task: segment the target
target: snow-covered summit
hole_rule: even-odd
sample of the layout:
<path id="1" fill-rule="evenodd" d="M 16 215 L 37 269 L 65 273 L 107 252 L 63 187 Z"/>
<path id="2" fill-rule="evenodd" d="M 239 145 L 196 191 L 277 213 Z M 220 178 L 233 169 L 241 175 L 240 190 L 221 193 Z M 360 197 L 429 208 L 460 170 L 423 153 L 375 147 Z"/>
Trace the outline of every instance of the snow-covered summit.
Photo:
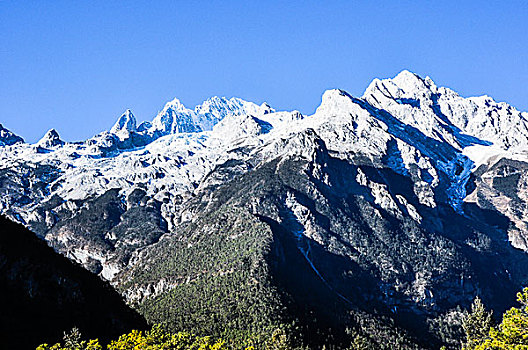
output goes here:
<path id="1" fill-rule="evenodd" d="M 123 131 L 129 132 L 136 131 L 136 119 L 131 110 L 127 109 L 118 119 L 114 125 L 111 129 L 110 132 L 116 134 Z"/>
<path id="2" fill-rule="evenodd" d="M 505 103 L 498 103 L 486 96 L 465 98 L 448 88 L 442 87 L 437 87 L 428 76 L 424 79 L 411 72 L 403 71 L 394 78 L 390 79 L 375 79 L 369 86 L 362 97 L 374 107 L 385 110 L 401 121 L 418 129 L 432 139 L 447 143 L 460 150 L 473 146 L 493 146 L 498 149 L 520 152 L 528 146 L 528 114 L 520 112 L 513 107 Z"/>
<path id="3" fill-rule="evenodd" d="M 149 132 L 153 134 L 158 133 L 162 135 L 173 133 L 180 133 L 209 131 L 221 120 L 230 115 L 252 115 L 256 116 L 274 111 L 267 103 L 260 106 L 253 103 L 237 98 L 228 99 L 224 97 L 217 97 L 215 96 L 196 106 L 193 110 L 186 107 L 177 99 L 168 102 L 153 120 Z"/>
<path id="4" fill-rule="evenodd" d="M 46 148 L 50 148 L 64 145 L 65 143 L 60 137 L 58 133 L 55 129 L 51 129 L 46 132 L 46 133 L 37 143 L 36 145 L 40 147 Z"/>
<path id="5" fill-rule="evenodd" d="M 5 128 L 1 123 L 0 125 L 0 146 L 6 146 L 13 145 L 19 143 L 24 143 L 24 142 L 23 138 L 15 134 L 9 130 Z"/>
<path id="6" fill-rule="evenodd" d="M 197 119 L 193 111 L 188 109 L 176 98 L 175 99 L 167 103 L 154 119 L 152 122 L 152 126 L 148 132 L 158 132 L 163 135 L 174 133 L 197 132 L 202 131 L 200 127 L 197 123 Z"/>
<path id="7" fill-rule="evenodd" d="M 312 155 L 310 148 L 318 142 L 324 143 L 326 148 L 334 157 L 353 162 L 359 159 L 380 166 L 388 167 L 405 176 L 412 176 L 417 185 L 417 194 L 426 205 L 435 206 L 432 191 L 438 186 L 444 186 L 444 199 L 455 207 L 466 196 L 464 187 L 475 164 L 484 161 L 477 154 L 496 154 L 497 150 L 511 154 L 520 154 L 528 143 L 528 130 L 527 115 L 504 103 L 497 103 L 486 97 L 464 98 L 448 88 L 437 87 L 430 78 L 422 78 L 408 71 L 404 71 L 391 79 L 374 79 L 362 97 L 354 97 L 342 90 L 328 90 L 323 94 L 321 104 L 312 116 L 304 116 L 298 112 L 275 111 L 266 102 L 260 105 L 237 98 L 212 97 L 190 110 L 178 98 L 168 102 L 152 121 L 147 121 L 138 125 L 132 112 L 126 109 L 109 132 L 104 132 L 84 142 L 64 143 L 55 131 L 50 131 L 38 144 L 45 148 L 53 148 L 51 152 L 35 153 L 35 148 L 24 144 L 8 149 L 0 146 L 0 167 L 9 167 L 16 162 L 32 161 L 38 163 L 60 165 L 61 175 L 53 189 L 61 198 L 76 199 L 101 193 L 110 188 L 122 188 L 126 190 L 140 183 L 148 187 L 151 195 L 156 195 L 160 189 L 170 190 L 174 193 L 193 192 L 210 170 L 220 163 L 235 159 L 253 164 L 283 157 Z M 15 139 L 4 129 L 0 129 L 0 135 L 9 135 L 11 145 Z"/>
<path id="8" fill-rule="evenodd" d="M 23 144 L 22 139 L 0 126 L 0 146 L 12 145 L 0 148 L 0 169 L 8 169 L 13 178 L 27 178 L 29 169 L 44 169 L 30 176 L 34 188 L 44 189 L 32 193 L 30 199 L 14 196 L 0 198 L 0 211 L 11 210 L 20 221 L 31 222 L 34 218 L 34 208 L 52 198 L 59 198 L 67 203 L 94 198 L 116 188 L 125 197 L 139 187 L 151 198 L 161 203 L 161 211 L 170 226 L 193 217 L 184 213 L 180 219 L 174 215 L 185 198 L 191 198 L 197 191 L 232 179 L 232 172 L 239 174 L 277 160 L 295 159 L 313 164 L 313 174 L 326 184 L 329 180 L 324 175 L 325 159 L 333 158 L 354 166 L 384 169 L 409 179 L 413 192 L 405 200 L 383 189 L 383 179 L 366 179 L 365 175 L 357 174 L 357 186 L 383 209 L 397 213 L 397 203 L 409 203 L 417 199 L 420 206 L 431 208 L 441 204 L 461 210 L 466 194 L 467 182 L 476 165 L 501 156 L 518 159 L 528 148 L 528 115 L 504 103 L 498 103 L 487 97 L 464 98 L 448 88 L 439 87 L 429 78 L 422 78 L 405 70 L 392 79 L 374 79 L 362 97 L 354 97 L 342 89 L 324 91 L 321 103 L 314 114 L 305 116 L 296 111 L 276 111 L 265 103 L 260 105 L 237 98 L 212 97 L 192 109 L 188 108 L 177 99 L 168 102 L 153 120 L 138 124 L 131 110 L 126 110 L 111 129 L 82 142 L 64 143 L 53 129 L 36 145 Z M 229 168 L 225 176 L 208 176 L 218 168 Z M 111 278 L 116 271 L 109 261 L 104 278 Z M 25 193 L 23 189 L 14 186 L 12 193 Z M 106 264 L 106 258 L 94 256 Z"/>

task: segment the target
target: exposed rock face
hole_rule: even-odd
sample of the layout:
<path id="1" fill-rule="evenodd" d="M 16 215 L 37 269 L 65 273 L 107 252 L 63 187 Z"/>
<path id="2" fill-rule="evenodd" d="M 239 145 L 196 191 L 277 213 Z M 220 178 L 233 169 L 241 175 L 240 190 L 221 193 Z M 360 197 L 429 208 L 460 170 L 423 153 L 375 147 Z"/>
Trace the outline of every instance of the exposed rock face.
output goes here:
<path id="1" fill-rule="evenodd" d="M 418 342 L 424 346 L 449 341 L 433 331 L 415 328 L 416 318 L 436 325 L 458 305 L 467 306 L 477 293 L 497 311 L 502 310 L 528 278 L 528 240 L 526 210 L 528 114 L 486 97 L 466 98 L 406 71 L 391 79 L 373 81 L 361 99 L 340 90 L 327 90 L 315 115 L 304 116 L 298 112 L 276 112 L 266 104 L 259 105 L 237 99 L 213 98 L 190 110 L 174 99 L 151 121 L 137 125 L 132 113 L 127 110 L 112 129 L 84 142 L 56 144 L 41 152 L 32 145 L 20 144 L 0 148 L 0 189 L 7 193 L 1 200 L 1 211 L 28 226 L 60 252 L 108 280 L 154 322 L 153 311 L 173 302 L 163 316 L 178 315 L 185 306 L 175 300 L 190 300 L 187 311 L 199 313 L 200 302 L 190 295 L 200 295 L 197 285 L 213 288 L 217 282 L 236 295 L 246 288 L 231 289 L 231 285 L 258 285 L 263 299 L 287 311 L 268 314 L 269 319 L 298 320 L 308 329 L 360 327 L 364 318 L 391 320 L 405 333 L 422 335 Z M 197 323 L 198 319 L 174 321 L 175 328 Z M 219 304 L 232 305 L 229 297 Z M 217 252 L 236 251 L 234 256 Z"/>
<path id="2" fill-rule="evenodd" d="M 136 119 L 131 110 L 127 109 L 119 118 L 111 129 L 110 132 L 118 136 L 123 139 L 127 138 L 131 132 L 135 132 L 137 130 L 136 123 Z"/>
<path id="3" fill-rule="evenodd" d="M 528 223 L 526 218 L 528 217 L 528 162 L 506 159 L 508 158 L 491 158 L 488 163 L 480 166 L 474 173 L 474 182 L 472 186 L 473 191 L 468 196 L 465 200 L 469 203 L 475 203 L 480 207 L 486 209 L 499 212 L 506 216 L 510 222 L 508 229 L 508 237 L 512 245 L 517 248 L 528 251 Z"/>

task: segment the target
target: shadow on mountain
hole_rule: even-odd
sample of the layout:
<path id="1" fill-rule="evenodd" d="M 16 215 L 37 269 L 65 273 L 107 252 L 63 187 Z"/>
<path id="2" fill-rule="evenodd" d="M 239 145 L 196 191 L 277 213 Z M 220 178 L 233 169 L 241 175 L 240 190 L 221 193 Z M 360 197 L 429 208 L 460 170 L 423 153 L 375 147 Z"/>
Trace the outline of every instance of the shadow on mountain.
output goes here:
<path id="1" fill-rule="evenodd" d="M 436 115 L 446 124 L 445 128 L 450 132 L 454 134 L 458 142 L 461 146 L 463 148 L 476 145 L 480 145 L 489 146 L 493 144 L 492 142 L 486 141 L 470 135 L 462 134 L 462 131 L 449 120 L 441 111 L 440 106 L 438 102 L 439 96 L 438 94 L 432 94 L 431 97 L 433 104 L 431 107 Z"/>
<path id="2" fill-rule="evenodd" d="M 143 329 L 147 326 L 143 318 L 129 308 L 115 290 L 96 276 L 55 252 L 36 236 L 21 225 L 12 222 L 4 217 L 0 217 L 0 297 L 3 302 L 3 309 L 0 315 L 0 333 L 2 337 L 2 348 L 11 349 L 31 349 L 42 343 L 54 343 L 61 340 L 64 331 L 77 327 L 85 338 L 99 338 L 103 343 L 135 328 Z"/>

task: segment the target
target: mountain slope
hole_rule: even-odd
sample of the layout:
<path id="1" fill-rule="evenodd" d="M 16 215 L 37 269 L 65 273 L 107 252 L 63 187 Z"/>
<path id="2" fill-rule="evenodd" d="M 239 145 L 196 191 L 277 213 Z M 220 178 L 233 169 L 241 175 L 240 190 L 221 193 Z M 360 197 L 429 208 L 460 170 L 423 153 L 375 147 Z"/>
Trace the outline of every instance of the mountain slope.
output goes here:
<path id="1" fill-rule="evenodd" d="M 214 247 L 223 252 L 236 252 L 235 256 L 241 258 L 250 252 L 249 248 L 210 243 L 210 239 L 233 235 L 238 245 L 248 238 L 225 225 L 215 226 L 209 218 L 223 212 L 228 207 L 247 212 L 223 219 L 227 222 L 239 220 L 247 221 L 249 211 L 272 233 L 260 234 L 260 239 L 272 240 L 271 247 L 263 250 L 269 273 L 265 275 L 276 288 L 289 322 L 294 321 L 306 331 L 302 334 L 323 334 L 330 328 L 332 337 L 346 340 L 345 325 L 370 335 L 378 348 L 393 347 L 396 341 L 383 333 L 368 333 L 382 328 L 384 318 L 392 319 L 410 334 L 420 335 L 417 341 L 438 346 L 449 339 L 441 339 L 438 329 L 429 330 L 427 324 L 459 305 L 468 305 L 477 293 L 496 309 L 504 309 L 527 274 L 527 255 L 503 244 L 502 226 L 506 220 L 499 215 L 492 221 L 493 216 L 474 207 L 464 208 L 472 212 L 470 217 L 458 214 L 446 204 L 433 209 L 420 203 L 415 195 L 412 182 L 388 168 L 378 168 L 365 164 L 355 166 L 341 160 L 329 157 L 323 143 L 312 133 L 314 158 L 311 162 L 295 156 L 268 163 L 217 187 L 203 189 L 199 195 L 187 203 L 184 214 L 194 218 L 192 223 L 177 227 L 157 244 L 143 250 L 134 267 L 119 278 L 128 282 L 121 286 L 128 297 L 140 302 L 141 311 L 164 319 L 170 307 L 180 308 L 178 300 L 184 300 L 185 314 L 192 315 L 204 312 L 203 306 L 188 304 L 189 297 L 197 294 L 182 292 L 187 289 L 207 291 L 218 287 L 217 275 L 200 265 L 203 260 L 198 252 L 211 253 L 212 265 L 223 271 L 223 255 L 205 249 Z M 190 273 L 167 267 L 167 263 L 186 267 L 187 271 L 207 271 L 205 281 L 184 280 Z M 402 200 L 389 205 L 373 200 L 375 195 L 388 201 L 393 196 Z M 327 340 L 328 334 L 320 339 L 305 339 L 312 347 Z M 227 164 L 220 170 L 223 174 L 237 168 L 236 164 Z M 179 319 L 172 326 L 187 326 L 195 323 Z M 228 307 L 228 303 L 214 298 L 216 308 Z M 421 220 L 417 221 L 408 214 L 410 210 Z M 223 293 L 231 295 L 243 287 Z M 141 291 L 151 290 L 155 297 Z M 281 319 L 278 314 L 272 314 L 276 321 Z M 258 276 L 257 281 L 264 282 L 263 276 Z M 310 319 L 317 319 L 317 324 L 311 324 Z M 372 194 L 371 189 L 376 189 L 379 194 Z M 377 327 L 367 327 L 373 321 Z M 174 247 L 167 252 L 166 245 Z"/>
<path id="2" fill-rule="evenodd" d="M 4 303 L 0 319 L 0 331 L 3 347 L 11 349 L 33 349 L 43 342 L 52 343 L 61 340 L 63 332 L 77 326 L 86 337 L 98 337 L 103 341 L 119 335 L 133 328 L 142 328 L 147 325 L 140 316 L 126 306 L 122 299 L 108 284 L 103 282 L 94 275 L 56 253 L 43 242 L 22 226 L 0 216 L 0 281 L 1 285 L 0 296 Z"/>
<path id="3" fill-rule="evenodd" d="M 437 346 L 452 342 L 458 328 L 446 328 L 446 319 L 460 315 L 457 306 L 467 307 L 475 294 L 499 312 L 508 305 L 515 292 L 528 281 L 526 199 L 523 194 L 526 182 L 528 131 L 528 114 L 486 97 L 466 98 L 405 70 L 393 79 L 374 80 L 362 97 L 354 97 L 342 90 L 326 90 L 314 115 L 306 116 L 236 99 L 213 98 L 190 110 L 174 99 L 151 121 L 138 124 L 130 111 L 124 112 L 112 129 L 83 142 L 63 143 L 57 133 L 49 133 L 39 145 L 16 143 L 0 147 L 0 188 L 5 194 L 0 203 L 2 212 L 32 229 L 58 251 L 109 281 L 151 321 L 167 321 L 171 327 L 223 333 L 222 324 L 237 332 L 261 332 L 282 324 L 292 324 L 314 335 L 302 340 L 313 346 L 348 342 L 347 328 L 369 336 L 373 344 L 392 346 L 402 338 L 408 348 Z"/>

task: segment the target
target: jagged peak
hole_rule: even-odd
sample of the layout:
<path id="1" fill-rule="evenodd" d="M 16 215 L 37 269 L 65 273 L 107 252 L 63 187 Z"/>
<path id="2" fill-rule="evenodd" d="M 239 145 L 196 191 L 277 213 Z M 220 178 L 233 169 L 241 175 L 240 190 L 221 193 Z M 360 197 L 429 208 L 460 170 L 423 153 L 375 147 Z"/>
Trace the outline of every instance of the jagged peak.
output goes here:
<path id="1" fill-rule="evenodd" d="M 131 110 L 127 109 L 118 119 L 110 131 L 112 133 L 117 133 L 121 131 L 127 131 L 129 132 L 136 131 L 136 119 Z"/>
<path id="2" fill-rule="evenodd" d="M 222 109 L 227 108 L 231 105 L 241 105 L 246 101 L 233 97 L 229 99 L 225 97 L 214 96 L 207 99 L 200 104 L 194 107 L 194 111 L 199 114 L 201 113 L 205 113 L 209 112 L 213 109 Z"/>
<path id="3" fill-rule="evenodd" d="M 428 77 L 423 78 L 417 74 L 407 70 L 403 70 L 392 78 L 381 79 L 375 78 L 369 85 L 365 91 L 363 98 L 367 98 L 380 93 L 386 97 L 391 98 L 400 98 L 406 96 L 410 96 L 423 95 L 423 92 L 435 93 L 437 91 L 437 87 L 431 78 L 427 76 Z"/>
<path id="4" fill-rule="evenodd" d="M 192 111 L 186 107 L 178 98 L 174 98 L 166 103 L 163 109 L 160 113 L 164 113 L 168 111 L 170 109 L 177 112 L 185 112 L 187 113 Z"/>
<path id="5" fill-rule="evenodd" d="M 403 70 L 395 77 L 391 80 L 394 84 L 407 93 L 412 91 L 431 90 L 435 90 L 436 86 L 430 77 L 423 78 L 416 74 L 407 70 Z"/>
<path id="6" fill-rule="evenodd" d="M 53 128 L 52 128 L 48 130 L 45 135 L 44 138 L 53 139 L 60 138 L 57 130 Z"/>
<path id="7" fill-rule="evenodd" d="M 245 101 L 236 97 L 230 98 L 215 96 L 209 98 L 202 103 L 197 105 L 192 109 L 187 108 L 177 97 L 169 101 L 153 120 L 148 132 L 165 134 L 172 133 L 191 132 L 210 131 L 220 120 L 229 115 L 261 115 L 275 111 L 267 104 L 258 105 L 254 103 Z"/>
<path id="8" fill-rule="evenodd" d="M 52 129 L 48 130 L 44 136 L 37 142 L 37 146 L 44 147 L 51 147 L 63 145 L 65 142 L 61 139 L 59 134 L 56 130 L 52 128 Z"/>
<path id="9" fill-rule="evenodd" d="M 206 99 L 202 104 L 198 105 L 194 109 L 196 113 L 205 113 L 210 112 L 214 109 L 219 110 L 233 110 L 238 109 L 243 112 L 249 111 L 249 110 L 253 112 L 258 111 L 258 114 L 264 114 L 276 111 L 270 105 L 265 102 L 260 105 L 260 106 L 252 102 L 247 101 L 237 97 L 226 98 L 226 97 L 213 96 L 213 97 Z"/>
<path id="10" fill-rule="evenodd" d="M 425 81 L 419 75 L 406 69 L 404 69 L 393 78 L 391 79 L 394 81 Z"/>
<path id="11" fill-rule="evenodd" d="M 204 101 L 202 104 L 213 103 L 221 103 L 232 102 L 240 99 L 233 97 L 229 99 L 223 96 L 212 96 Z"/>
<path id="12" fill-rule="evenodd" d="M 23 138 L 17 135 L 3 126 L 4 125 L 0 124 L 0 146 L 11 145 L 18 143 L 24 143 L 24 142 Z"/>

